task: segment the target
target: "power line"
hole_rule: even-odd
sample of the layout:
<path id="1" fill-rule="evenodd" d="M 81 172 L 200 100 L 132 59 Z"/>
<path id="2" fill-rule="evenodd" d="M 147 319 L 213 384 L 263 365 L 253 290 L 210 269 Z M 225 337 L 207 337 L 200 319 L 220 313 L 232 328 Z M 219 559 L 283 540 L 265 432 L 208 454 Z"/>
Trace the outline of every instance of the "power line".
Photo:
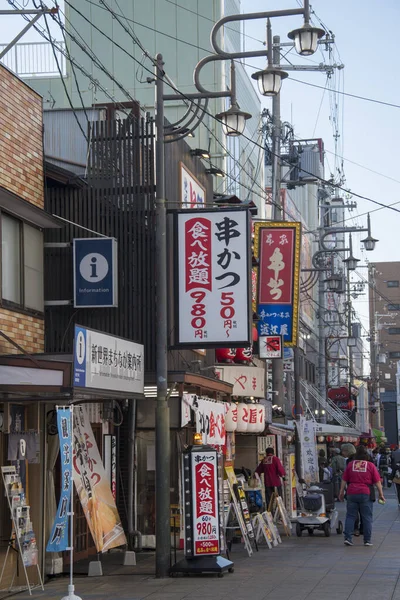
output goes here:
<path id="1" fill-rule="evenodd" d="M 400 105 L 380 100 L 363 96 L 342 91 L 336 89 L 336 93 L 347 97 L 351 97 L 357 99 L 365 101 L 395 108 L 400 108 Z M 323 86 L 316 84 L 300 80 L 290 77 L 290 80 L 304 85 L 321 89 L 324 89 Z M 256 68 L 255 66 L 251 68 Z M 250 66 L 252 65 L 247 65 Z"/>
<path id="2" fill-rule="evenodd" d="M 390 205 L 386 205 L 368 197 L 349 190 L 339 185 L 320 177 L 314 175 L 314 174 L 303 169 L 304 172 L 313 176 L 324 184 L 351 194 L 359 198 L 373 203 L 384 208 L 389 208 L 396 212 L 400 212 L 400 210 L 394 208 Z M 69 3 L 68 0 L 64 1 L 97 30 L 118 47 L 132 58 L 136 62 L 140 64 L 138 60 L 127 51 L 108 36 L 99 28 L 97 27 L 78 10 Z M 106 69 L 102 68 L 102 69 L 131 100 L 134 101 L 130 95 L 117 80 L 108 73 Z M 187 97 L 174 86 L 170 82 L 165 83 L 181 96 L 182 98 L 192 102 L 190 98 Z M 218 122 L 215 116 L 204 108 L 200 106 L 199 108 L 209 116 Z M 242 134 L 243 137 L 260 147 L 260 144 L 259 144 L 247 136 Z M 78 42 L 78 44 L 83 51 L 87 53 L 86 49 Z M 154 76 L 154 73 L 144 66 L 142 67 Z M 92 60 L 97 61 L 92 55 Z M 67 31 L 68 34 L 71 38 L 71 34 Z M 320 86 L 315 86 L 319 88 L 324 89 Z M 283 163 L 285 160 L 280 157 Z M 73 35 L 72 38 L 76 41 Z M 14 0 L 8 0 L 11 2 Z"/>

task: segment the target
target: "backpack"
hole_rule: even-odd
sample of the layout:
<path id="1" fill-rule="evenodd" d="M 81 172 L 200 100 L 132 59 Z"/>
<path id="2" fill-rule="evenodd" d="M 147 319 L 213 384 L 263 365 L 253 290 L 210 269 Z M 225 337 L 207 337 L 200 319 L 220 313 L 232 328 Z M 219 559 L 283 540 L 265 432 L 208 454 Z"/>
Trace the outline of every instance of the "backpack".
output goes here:
<path id="1" fill-rule="evenodd" d="M 400 463 L 396 463 L 396 464 L 393 470 L 393 475 L 392 479 L 393 483 L 398 484 L 400 484 Z"/>

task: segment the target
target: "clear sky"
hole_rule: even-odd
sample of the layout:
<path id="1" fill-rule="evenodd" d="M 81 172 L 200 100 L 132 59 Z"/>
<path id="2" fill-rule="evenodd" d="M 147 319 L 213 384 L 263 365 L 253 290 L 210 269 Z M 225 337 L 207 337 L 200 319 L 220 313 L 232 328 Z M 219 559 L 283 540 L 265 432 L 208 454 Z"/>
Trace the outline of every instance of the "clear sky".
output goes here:
<path id="1" fill-rule="evenodd" d="M 296 79 L 325 87 L 327 79 L 324 73 L 292 73 L 283 84 L 281 96 L 282 108 L 282 119 L 291 122 L 295 128 L 295 135 L 301 138 L 320 137 L 324 140 L 326 152 L 326 178 L 335 168 L 332 115 L 338 118 L 338 152 L 344 159 L 345 187 L 352 191 L 386 204 L 399 203 L 395 206 L 400 212 L 400 168 L 398 162 L 399 148 L 400 108 L 390 107 L 353 98 L 334 95 L 325 90 L 292 81 Z M 398 73 L 398 27 L 400 20 L 400 2 L 396 0 L 314 0 L 311 5 L 316 14 L 335 35 L 334 59 L 346 67 L 332 79 L 332 85 L 348 93 L 400 105 L 400 87 Z M 400 261 L 400 213 L 389 209 L 375 211 L 377 207 L 370 202 L 348 196 L 349 200 L 357 201 L 357 207 L 349 216 L 348 225 L 366 225 L 365 212 L 371 211 L 372 235 L 380 240 L 374 252 L 361 252 L 359 241 L 365 234 L 354 237 L 354 254 L 362 260 L 361 264 L 371 261 Z M 249 12 L 298 7 L 301 0 L 242 0 L 242 12 Z M 247 50 L 262 48 L 261 41 L 265 39 L 265 22 L 261 20 L 245 23 L 245 42 Z M 301 17 L 286 17 L 272 20 L 273 35 L 280 35 L 282 41 L 287 41 L 287 32 L 301 24 Z M 21 28 L 20 17 L 2 17 L 2 35 L 3 43 L 12 38 Z M 318 64 L 324 60 L 321 51 L 309 60 L 300 59 L 293 50 L 288 57 L 293 64 Z M 367 316 L 367 296 L 356 304 L 361 315 Z M 265 60 L 250 59 L 248 63 L 258 68 L 264 68 Z M 35 33 L 28 33 L 23 41 L 35 40 Z M 6 0 L 0 0 L 0 9 L 10 8 Z M 272 101 L 263 98 L 263 106 L 270 107 Z M 120 0 L 122 8 L 127 0 Z M 367 269 L 359 269 L 365 275 Z M 329 57 L 324 53 L 327 62 Z"/>

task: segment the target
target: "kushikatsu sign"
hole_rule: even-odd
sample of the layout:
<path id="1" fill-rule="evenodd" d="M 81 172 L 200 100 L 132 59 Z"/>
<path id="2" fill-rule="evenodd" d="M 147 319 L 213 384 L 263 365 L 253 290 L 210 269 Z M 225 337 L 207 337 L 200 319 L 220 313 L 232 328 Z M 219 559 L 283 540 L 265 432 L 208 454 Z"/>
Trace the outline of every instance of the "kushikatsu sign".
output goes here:
<path id="1" fill-rule="evenodd" d="M 293 346 L 297 344 L 298 331 L 299 303 L 300 254 L 301 244 L 301 223 L 295 222 L 257 222 L 254 226 L 255 239 L 254 244 L 255 255 L 259 260 L 257 303 L 257 312 L 260 318 L 258 325 L 260 336 L 281 335 L 286 346 Z"/>
<path id="2" fill-rule="evenodd" d="M 250 313 L 251 305 L 250 233 L 249 212 L 245 209 L 227 210 L 188 210 L 177 212 L 175 225 L 177 288 L 176 317 L 177 329 L 175 347 L 189 346 L 193 348 L 203 348 L 209 346 L 220 346 L 241 347 L 250 345 L 251 341 Z"/>

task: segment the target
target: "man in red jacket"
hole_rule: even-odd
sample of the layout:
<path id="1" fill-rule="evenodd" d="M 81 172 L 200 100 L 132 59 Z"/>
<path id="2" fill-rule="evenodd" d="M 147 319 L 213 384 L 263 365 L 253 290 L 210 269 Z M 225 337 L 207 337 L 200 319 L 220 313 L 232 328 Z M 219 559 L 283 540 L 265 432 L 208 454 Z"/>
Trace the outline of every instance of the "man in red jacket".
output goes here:
<path id="1" fill-rule="evenodd" d="M 266 451 L 266 456 L 258 466 L 255 472 L 260 476 L 264 474 L 265 495 L 266 505 L 268 509 L 272 493 L 276 487 L 279 495 L 282 496 L 282 488 L 281 477 L 284 478 L 286 474 L 283 466 L 278 457 L 274 456 L 274 449 L 270 447 Z"/>

